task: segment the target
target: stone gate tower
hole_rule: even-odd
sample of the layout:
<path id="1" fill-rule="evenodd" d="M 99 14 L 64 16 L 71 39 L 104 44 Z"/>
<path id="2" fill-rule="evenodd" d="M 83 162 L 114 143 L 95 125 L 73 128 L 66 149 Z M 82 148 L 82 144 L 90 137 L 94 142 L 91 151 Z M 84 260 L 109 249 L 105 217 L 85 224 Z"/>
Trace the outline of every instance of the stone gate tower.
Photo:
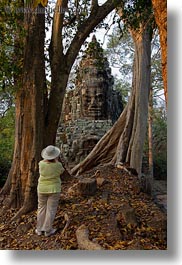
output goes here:
<path id="1" fill-rule="evenodd" d="M 66 93 L 63 105 L 62 115 L 60 120 L 60 124 L 57 135 L 57 143 L 60 147 L 65 157 L 71 165 L 75 165 L 85 158 L 95 145 L 113 124 L 119 116 L 122 110 L 122 104 L 121 95 L 112 89 L 114 81 L 108 61 L 106 57 L 104 57 L 103 50 L 99 43 L 97 41 L 94 35 L 81 61 L 79 66 L 74 90 L 71 90 Z"/>

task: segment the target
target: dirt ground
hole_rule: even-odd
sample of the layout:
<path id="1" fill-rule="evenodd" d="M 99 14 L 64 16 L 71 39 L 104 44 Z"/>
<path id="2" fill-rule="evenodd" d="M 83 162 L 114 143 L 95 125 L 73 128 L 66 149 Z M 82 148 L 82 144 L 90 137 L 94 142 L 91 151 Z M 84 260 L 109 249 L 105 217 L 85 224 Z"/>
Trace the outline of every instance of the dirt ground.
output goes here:
<path id="1" fill-rule="evenodd" d="M 89 239 L 98 244 L 105 250 L 131 250 L 135 249 L 144 250 L 163 250 L 167 249 L 167 205 L 166 182 L 155 181 L 154 186 L 155 187 L 152 197 L 141 191 L 140 184 L 137 176 L 130 174 L 124 170 L 110 166 L 105 167 L 99 167 L 80 177 L 86 177 L 101 178 L 96 193 L 92 196 L 80 196 L 76 189 L 70 189 L 74 184 L 78 183 L 78 179 L 75 178 L 63 181 L 62 186 L 62 191 L 57 214 L 55 220 L 54 225 L 57 229 L 56 233 L 49 237 L 35 235 L 36 221 L 36 210 L 28 214 L 23 216 L 18 221 L 10 221 L 16 212 L 16 209 L 11 209 L 5 210 L 1 199 L 0 226 L 0 249 L 29 250 L 75 250 L 79 249 L 76 236 L 76 231 L 81 225 L 85 225 L 89 231 Z M 65 219 L 65 215 L 69 218 L 69 222 Z M 67 228 L 63 231 L 67 223 Z"/>

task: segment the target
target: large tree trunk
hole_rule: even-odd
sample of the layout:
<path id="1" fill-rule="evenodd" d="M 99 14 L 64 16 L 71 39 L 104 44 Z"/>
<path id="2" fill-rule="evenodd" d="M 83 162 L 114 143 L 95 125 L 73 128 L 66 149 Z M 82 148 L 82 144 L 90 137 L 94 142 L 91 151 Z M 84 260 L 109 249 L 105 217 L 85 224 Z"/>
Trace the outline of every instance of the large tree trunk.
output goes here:
<path id="1" fill-rule="evenodd" d="M 162 61 L 162 72 L 164 87 L 164 92 L 166 103 L 167 106 L 168 97 L 167 86 L 167 0 L 162 0 L 164 1 L 158 0 L 152 0 L 152 3 L 154 11 L 155 20 L 159 30 L 160 40 L 161 47 Z"/>
<path id="2" fill-rule="evenodd" d="M 151 80 L 150 72 L 151 74 L 151 35 L 150 26 L 145 25 L 140 28 L 140 32 L 136 31 L 132 31 L 132 34 L 135 45 L 135 54 L 134 75 L 133 84 L 135 92 L 135 106 L 132 133 L 129 144 L 126 158 L 126 162 L 128 162 L 132 168 L 136 169 L 140 177 L 142 165 L 143 148 L 146 135 L 147 123 L 148 109 L 149 95 Z M 117 157 L 117 161 L 123 160 L 123 157 Z M 120 148 L 120 146 L 117 147 Z"/>
<path id="3" fill-rule="evenodd" d="M 83 161 L 72 169 L 72 174 L 79 174 L 99 164 L 108 162 L 116 164 L 122 162 L 126 162 L 140 174 L 141 174 L 142 159 L 143 153 L 143 147 L 146 133 L 149 95 L 150 83 L 150 70 L 151 48 L 151 35 L 148 27 L 144 26 L 141 26 L 139 31 L 131 31 L 135 46 L 134 72 L 133 75 L 133 86 L 131 95 L 128 103 L 123 112 L 112 128 L 104 135 L 91 152 Z"/>
<path id="4" fill-rule="evenodd" d="M 10 195 L 6 202 L 7 206 L 22 207 L 20 213 L 27 212 L 36 206 L 36 189 L 38 177 L 38 162 L 40 159 L 40 154 L 43 146 L 44 124 L 46 90 L 45 71 L 44 57 L 45 19 L 44 14 L 29 13 L 25 19 L 25 25 L 27 29 L 27 36 L 25 42 L 24 61 L 22 81 L 22 86 L 18 90 L 16 94 L 16 121 L 15 142 L 13 162 L 7 181 L 1 193 L 7 193 L 10 188 Z"/>

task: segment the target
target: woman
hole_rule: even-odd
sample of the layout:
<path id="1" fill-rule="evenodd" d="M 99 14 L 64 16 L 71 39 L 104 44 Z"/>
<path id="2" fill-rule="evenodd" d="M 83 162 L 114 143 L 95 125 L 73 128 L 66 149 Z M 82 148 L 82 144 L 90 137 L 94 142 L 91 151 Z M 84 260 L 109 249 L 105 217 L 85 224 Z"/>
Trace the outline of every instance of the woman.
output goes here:
<path id="1" fill-rule="evenodd" d="M 56 214 L 61 190 L 61 181 L 60 176 L 64 171 L 62 164 L 58 160 L 60 153 L 60 149 L 54 146 L 50 145 L 43 149 L 41 155 L 44 160 L 39 162 L 39 171 L 40 177 L 39 177 L 37 190 L 38 194 L 38 201 L 37 224 L 37 229 L 35 230 L 36 234 L 41 235 L 44 231 L 45 236 L 49 236 L 55 233 L 57 229 L 53 229 L 52 225 Z"/>

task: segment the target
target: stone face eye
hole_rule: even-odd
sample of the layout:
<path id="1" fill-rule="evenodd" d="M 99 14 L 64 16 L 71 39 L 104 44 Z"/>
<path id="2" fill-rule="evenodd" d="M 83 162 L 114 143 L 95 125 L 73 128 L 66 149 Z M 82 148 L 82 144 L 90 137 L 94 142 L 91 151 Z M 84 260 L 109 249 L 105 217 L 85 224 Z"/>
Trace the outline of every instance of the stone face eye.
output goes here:
<path id="1" fill-rule="evenodd" d="M 91 101 L 91 97 L 88 95 L 84 95 L 83 97 L 83 101 L 84 103 L 89 102 Z"/>
<path id="2" fill-rule="evenodd" d="M 99 100 L 103 99 L 103 95 L 100 93 L 98 94 L 96 94 L 97 99 L 101 99 Z"/>

